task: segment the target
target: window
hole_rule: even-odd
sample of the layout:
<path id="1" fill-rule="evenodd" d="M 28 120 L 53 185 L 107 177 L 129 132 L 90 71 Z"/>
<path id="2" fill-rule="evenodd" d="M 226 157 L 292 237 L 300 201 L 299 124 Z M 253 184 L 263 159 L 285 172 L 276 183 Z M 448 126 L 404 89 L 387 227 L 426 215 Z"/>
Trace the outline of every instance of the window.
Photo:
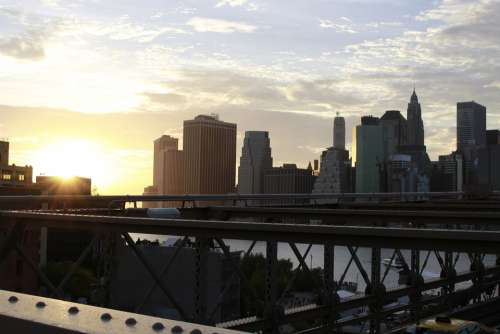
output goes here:
<path id="1" fill-rule="evenodd" d="M 11 181 L 11 174 L 3 174 L 3 180 L 9 181 L 10 179 Z"/>
<path id="2" fill-rule="evenodd" d="M 19 174 L 18 177 L 18 181 L 19 181 L 23 182 L 25 179 L 25 175 L 23 174 Z"/>

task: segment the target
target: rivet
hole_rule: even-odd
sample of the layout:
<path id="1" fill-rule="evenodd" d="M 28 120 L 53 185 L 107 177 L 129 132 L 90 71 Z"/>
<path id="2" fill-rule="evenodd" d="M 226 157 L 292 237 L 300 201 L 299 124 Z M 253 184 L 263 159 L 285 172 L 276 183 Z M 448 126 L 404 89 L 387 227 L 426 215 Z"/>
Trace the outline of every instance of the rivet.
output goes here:
<path id="1" fill-rule="evenodd" d="M 178 325 L 177 325 L 173 327 L 171 331 L 171 332 L 175 334 L 177 333 L 181 333 L 183 332 L 183 328 Z"/>
<path id="2" fill-rule="evenodd" d="M 77 307 L 73 306 L 69 308 L 68 311 L 69 313 L 73 315 L 78 313 L 79 311 L 79 309 Z"/>
<path id="3" fill-rule="evenodd" d="M 191 334 L 202 334 L 201 330 L 197 329 L 193 329 L 190 333 Z"/>
<path id="4" fill-rule="evenodd" d="M 10 303 L 16 303 L 18 300 L 19 299 L 15 296 L 10 296 L 8 300 Z"/>
<path id="5" fill-rule="evenodd" d="M 109 313 L 103 313 L 101 316 L 101 320 L 104 321 L 109 321 L 113 318 L 112 317 Z"/>
<path id="6" fill-rule="evenodd" d="M 43 308 L 47 305 L 42 301 L 40 301 L 36 303 L 36 307 L 39 308 Z"/>
<path id="7" fill-rule="evenodd" d="M 126 318 L 125 324 L 128 326 L 133 326 L 138 322 L 133 318 L 128 318 L 127 320 Z"/>
<path id="8" fill-rule="evenodd" d="M 153 329 L 153 330 L 157 331 L 161 331 L 165 328 L 163 324 L 159 322 L 155 323 L 154 323 L 152 327 Z"/>

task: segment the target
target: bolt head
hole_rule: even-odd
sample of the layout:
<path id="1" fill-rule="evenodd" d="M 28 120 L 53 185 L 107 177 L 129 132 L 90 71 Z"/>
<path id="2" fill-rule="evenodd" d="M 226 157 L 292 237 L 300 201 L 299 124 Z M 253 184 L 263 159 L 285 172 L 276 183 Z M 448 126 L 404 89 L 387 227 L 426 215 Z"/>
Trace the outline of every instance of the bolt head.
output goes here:
<path id="1" fill-rule="evenodd" d="M 72 315 L 76 315 L 79 311 L 79 309 L 75 306 L 73 306 L 68 309 L 68 313 Z"/>
<path id="2" fill-rule="evenodd" d="M 137 322 L 134 318 L 128 318 L 127 320 L 126 318 L 125 324 L 128 326 L 135 326 Z"/>

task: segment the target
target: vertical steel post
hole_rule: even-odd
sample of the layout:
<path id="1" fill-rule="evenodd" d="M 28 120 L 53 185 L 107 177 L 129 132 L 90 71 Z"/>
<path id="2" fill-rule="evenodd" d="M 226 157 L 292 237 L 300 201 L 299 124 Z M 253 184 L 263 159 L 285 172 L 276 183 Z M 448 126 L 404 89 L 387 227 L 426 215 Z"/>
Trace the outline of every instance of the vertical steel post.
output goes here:
<path id="1" fill-rule="evenodd" d="M 453 256 L 453 252 L 452 252 L 446 251 L 448 252 L 445 252 L 444 264 L 448 274 L 448 279 L 453 280 L 454 277 L 456 272 L 454 266 Z M 446 287 L 446 293 L 452 293 L 455 289 L 455 285 L 453 282 L 449 282 L 451 283 Z"/>
<path id="2" fill-rule="evenodd" d="M 269 332 L 274 333 L 279 333 L 279 321 L 278 317 L 277 310 L 278 309 L 276 304 L 277 300 L 277 248 L 278 246 L 276 241 L 267 241 L 266 246 L 266 291 L 264 315 L 267 319 L 268 317 L 271 321 L 271 328 L 269 328 Z"/>
<path id="3" fill-rule="evenodd" d="M 206 238 L 197 238 L 195 243 L 196 247 L 195 270 L 195 318 L 198 323 L 206 323 L 207 319 L 207 289 L 208 259 L 209 247 L 210 239 Z"/>
<path id="4" fill-rule="evenodd" d="M 336 318 L 336 314 L 333 313 L 332 308 L 335 302 L 334 293 L 334 245 L 331 243 L 324 243 L 324 265 L 323 269 L 324 273 L 324 304 L 331 308 L 327 316 L 324 320 L 325 324 L 325 332 L 329 333 L 334 331 L 334 325 Z"/>
<path id="5" fill-rule="evenodd" d="M 380 311 L 383 307 L 384 303 L 383 297 L 383 291 L 382 286 L 380 281 L 381 277 L 381 248 L 371 248 L 371 279 L 370 286 L 371 284 L 371 289 L 370 293 L 376 297 L 374 302 L 370 306 L 370 312 L 373 317 L 370 321 L 370 334 L 379 334 L 381 329 L 381 318 Z"/>

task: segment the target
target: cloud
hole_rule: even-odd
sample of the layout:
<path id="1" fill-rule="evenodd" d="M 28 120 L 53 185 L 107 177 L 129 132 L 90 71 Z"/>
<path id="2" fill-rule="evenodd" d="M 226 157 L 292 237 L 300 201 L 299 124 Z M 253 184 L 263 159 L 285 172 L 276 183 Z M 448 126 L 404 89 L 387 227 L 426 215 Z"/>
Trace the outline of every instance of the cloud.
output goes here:
<path id="1" fill-rule="evenodd" d="M 44 58 L 45 54 L 45 45 L 58 28 L 60 23 L 59 19 L 42 17 L 34 15 L 29 15 L 22 11 L 14 8 L 0 7 L 0 17 L 8 18 L 6 22 L 8 27 L 14 28 L 15 33 L 11 33 L 11 35 L 0 36 L 0 54 L 11 57 L 23 60 L 39 60 Z"/>
<path id="2" fill-rule="evenodd" d="M 351 20 L 344 17 L 340 19 L 346 23 L 336 23 L 330 20 L 326 19 L 319 19 L 320 24 L 319 24 L 321 28 L 332 29 L 333 29 L 337 32 L 342 33 L 356 34 L 358 32 L 357 31 L 353 29 L 352 21 Z"/>
<path id="3" fill-rule="evenodd" d="M 225 20 L 208 18 L 200 17 L 192 17 L 187 23 L 187 25 L 191 26 L 195 31 L 202 32 L 232 33 L 235 32 L 250 33 L 255 31 L 258 27 L 243 22 L 229 21 Z"/>
<path id="4" fill-rule="evenodd" d="M 39 60 L 45 57 L 44 43 L 46 38 L 45 33 L 36 31 L 28 31 L 18 36 L 7 38 L 0 38 L 0 53 L 12 57 L 25 60 Z"/>
<path id="5" fill-rule="evenodd" d="M 228 6 L 232 7 L 236 7 L 245 5 L 248 1 L 249 0 L 221 0 L 214 6 L 217 7 Z"/>

